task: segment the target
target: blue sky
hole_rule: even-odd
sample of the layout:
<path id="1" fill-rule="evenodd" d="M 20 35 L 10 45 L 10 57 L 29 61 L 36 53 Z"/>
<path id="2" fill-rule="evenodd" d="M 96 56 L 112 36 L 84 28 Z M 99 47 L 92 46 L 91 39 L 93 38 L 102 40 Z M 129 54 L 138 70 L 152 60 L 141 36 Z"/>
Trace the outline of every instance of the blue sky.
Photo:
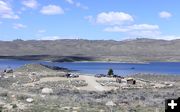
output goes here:
<path id="1" fill-rule="evenodd" d="M 105 40 L 119 40 L 141 38 L 165 39 L 167 40 L 176 39 L 180 39 L 180 34 L 179 30 L 180 22 L 179 23 L 180 17 L 179 8 L 180 1 L 176 0 L 148 0 L 150 1 L 144 0 L 0 0 L 0 40 L 12 40 L 17 39 L 30 40 L 34 39 L 39 40 L 69 39 L 76 39 Z"/>

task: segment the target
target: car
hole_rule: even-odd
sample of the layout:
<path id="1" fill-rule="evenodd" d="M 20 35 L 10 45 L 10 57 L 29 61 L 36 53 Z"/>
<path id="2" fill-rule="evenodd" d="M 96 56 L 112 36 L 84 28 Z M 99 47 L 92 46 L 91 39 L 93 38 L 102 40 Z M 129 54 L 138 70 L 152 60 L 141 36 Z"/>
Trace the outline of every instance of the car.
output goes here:
<path id="1" fill-rule="evenodd" d="M 70 77 L 72 78 L 76 78 L 80 76 L 77 74 L 71 74 Z"/>
<path id="2" fill-rule="evenodd" d="M 5 69 L 4 72 L 5 73 L 13 73 L 13 69 L 9 67 Z"/>
<path id="3" fill-rule="evenodd" d="M 70 78 L 76 78 L 80 76 L 78 74 L 74 74 L 68 73 L 64 75 L 65 77 Z"/>
<path id="4" fill-rule="evenodd" d="M 104 74 L 96 74 L 95 77 L 101 78 L 102 77 L 106 77 L 106 75 Z"/>

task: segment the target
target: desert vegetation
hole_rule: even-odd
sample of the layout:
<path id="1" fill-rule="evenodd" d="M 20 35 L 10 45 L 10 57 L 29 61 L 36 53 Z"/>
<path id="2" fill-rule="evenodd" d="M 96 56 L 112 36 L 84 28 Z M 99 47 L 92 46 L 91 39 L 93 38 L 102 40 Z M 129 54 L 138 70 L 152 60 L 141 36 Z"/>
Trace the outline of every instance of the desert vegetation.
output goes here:
<path id="1" fill-rule="evenodd" d="M 152 112 L 155 110 L 160 112 L 164 112 L 165 104 L 165 99 L 170 98 L 177 98 L 180 94 L 179 90 L 180 80 L 179 76 L 175 76 L 157 75 L 156 81 L 154 78 L 154 75 L 150 74 L 149 75 L 141 74 L 126 77 L 122 77 L 122 81 L 117 83 L 116 78 L 112 77 L 98 77 L 82 75 L 78 77 L 73 77 L 69 78 L 65 77 L 66 72 L 62 70 L 54 70 L 50 67 L 44 66 L 40 64 L 29 64 L 21 67 L 13 71 L 13 73 L 7 73 L 2 77 L 0 79 L 0 112 L 18 112 L 16 111 L 24 112 L 40 112 L 44 111 L 51 112 L 49 111 L 58 112 L 67 112 L 71 111 L 76 112 L 107 112 L 111 111 L 118 112 Z M 125 80 L 131 79 L 128 77 L 131 77 L 136 80 L 136 84 L 129 83 Z M 33 78 L 38 80 L 32 80 L 32 76 L 38 76 Z"/>

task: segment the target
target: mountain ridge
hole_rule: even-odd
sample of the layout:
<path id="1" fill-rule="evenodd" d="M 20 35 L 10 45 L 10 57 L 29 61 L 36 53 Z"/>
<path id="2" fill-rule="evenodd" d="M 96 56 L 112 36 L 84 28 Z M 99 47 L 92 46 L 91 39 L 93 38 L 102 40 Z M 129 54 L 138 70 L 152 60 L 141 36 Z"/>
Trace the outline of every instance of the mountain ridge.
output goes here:
<path id="1" fill-rule="evenodd" d="M 79 59 L 82 57 L 82 58 L 86 58 L 85 61 L 89 61 L 87 57 L 91 58 L 91 60 L 96 61 L 151 61 L 180 61 L 180 39 L 172 40 L 164 40 L 148 39 L 142 38 L 144 39 L 126 40 L 122 41 L 108 40 L 93 40 L 73 39 L 51 40 L 30 40 L 26 41 L 22 40 L 6 41 L 0 41 L 0 54 L 1 58 L 8 57 L 16 57 L 39 56 L 43 56 L 48 59 L 49 57 L 54 58 L 54 56 L 57 60 L 60 58 L 75 57 Z"/>

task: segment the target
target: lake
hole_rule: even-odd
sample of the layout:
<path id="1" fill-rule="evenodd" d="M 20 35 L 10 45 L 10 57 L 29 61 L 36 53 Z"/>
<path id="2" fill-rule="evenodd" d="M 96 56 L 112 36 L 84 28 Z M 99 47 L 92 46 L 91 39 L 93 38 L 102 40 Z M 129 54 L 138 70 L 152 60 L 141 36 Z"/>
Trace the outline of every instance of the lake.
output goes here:
<path id="1" fill-rule="evenodd" d="M 106 74 L 109 68 L 111 68 L 113 69 L 115 74 L 122 75 L 128 75 L 138 73 L 150 73 L 161 74 L 165 74 L 180 75 L 180 62 L 153 62 L 146 64 L 142 64 L 136 63 L 138 64 L 132 63 L 117 63 L 91 62 L 72 62 L 74 63 L 69 62 L 65 62 L 61 63 L 57 62 L 34 61 L 16 60 L 6 59 L 0 59 L 0 69 L 3 69 L 9 67 L 13 68 L 17 68 L 24 65 L 25 64 L 36 63 L 40 63 L 49 65 L 53 65 L 70 69 L 71 70 L 75 70 L 80 73 L 96 74 L 101 73 Z"/>

